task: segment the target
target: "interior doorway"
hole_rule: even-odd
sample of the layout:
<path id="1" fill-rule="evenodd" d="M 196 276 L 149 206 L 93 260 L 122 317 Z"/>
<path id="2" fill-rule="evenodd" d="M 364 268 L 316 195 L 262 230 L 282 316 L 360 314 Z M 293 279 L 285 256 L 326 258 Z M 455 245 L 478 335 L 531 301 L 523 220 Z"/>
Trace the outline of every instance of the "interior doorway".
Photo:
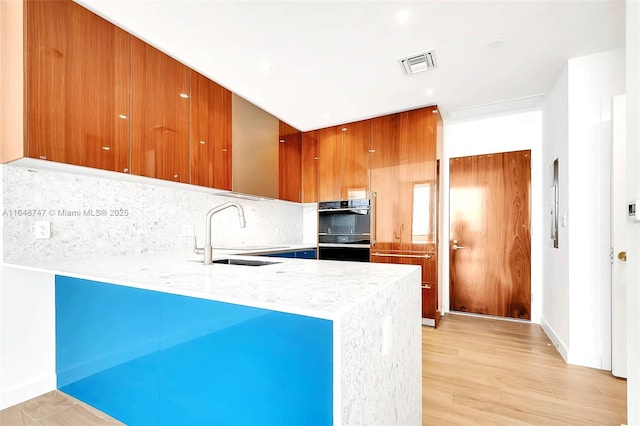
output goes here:
<path id="1" fill-rule="evenodd" d="M 450 310 L 527 320 L 531 320 L 531 245 L 530 224 L 531 150 L 454 158 L 450 158 L 450 237 L 449 246 L 450 268 Z"/>

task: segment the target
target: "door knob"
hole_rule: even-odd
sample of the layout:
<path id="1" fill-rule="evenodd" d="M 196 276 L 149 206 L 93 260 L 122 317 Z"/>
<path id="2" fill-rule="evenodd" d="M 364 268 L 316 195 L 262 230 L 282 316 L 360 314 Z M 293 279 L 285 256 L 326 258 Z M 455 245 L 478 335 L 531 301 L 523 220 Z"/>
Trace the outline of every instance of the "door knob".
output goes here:
<path id="1" fill-rule="evenodd" d="M 452 249 L 455 250 L 462 249 L 466 248 L 466 246 L 462 246 L 457 244 L 458 241 L 457 240 L 453 240 Z"/>
<path id="2" fill-rule="evenodd" d="M 626 262 L 627 258 L 626 251 L 621 251 L 623 252 L 619 252 L 617 256 L 619 260 L 624 261 Z"/>

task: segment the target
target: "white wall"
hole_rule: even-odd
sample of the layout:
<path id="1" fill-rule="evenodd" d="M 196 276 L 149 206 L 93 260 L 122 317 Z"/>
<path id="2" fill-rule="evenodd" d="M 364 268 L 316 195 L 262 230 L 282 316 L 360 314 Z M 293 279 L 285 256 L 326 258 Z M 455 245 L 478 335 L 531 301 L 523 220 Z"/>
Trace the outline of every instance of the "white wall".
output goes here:
<path id="1" fill-rule="evenodd" d="M 0 273 L 0 410 L 50 391 L 56 388 L 55 359 L 55 308 L 54 277 L 50 274 L 2 266 Z"/>
<path id="2" fill-rule="evenodd" d="M 547 100 L 544 110 L 544 124 L 543 161 L 546 174 L 543 178 L 543 197 L 548 207 L 551 196 L 551 165 L 555 157 L 559 159 L 559 179 L 560 217 L 559 248 L 544 247 L 544 308 L 541 323 L 567 362 L 595 368 L 610 369 L 611 365 L 610 196 L 611 105 L 613 96 L 624 94 L 624 48 L 569 60 Z M 545 214 L 543 227 L 545 231 L 550 229 L 550 215 Z"/>
<path id="3" fill-rule="evenodd" d="M 612 97 L 625 93 L 624 49 L 610 51 L 569 60 L 569 133 L 568 150 L 569 186 L 568 190 L 569 204 L 569 315 L 569 339 L 570 349 L 568 362 L 597 368 L 610 369 L 611 340 L 610 243 L 610 191 L 611 113 Z"/>
<path id="4" fill-rule="evenodd" d="M 569 178 L 568 157 L 568 68 L 566 65 L 547 98 L 543 112 L 543 121 L 542 178 L 544 219 L 542 228 L 543 234 L 543 282 L 542 291 L 543 295 L 541 324 L 565 360 L 568 356 L 569 334 L 569 274 L 568 267 L 569 251 L 567 229 L 562 223 L 561 217 L 566 217 L 568 209 L 568 182 Z M 552 196 L 550 190 L 553 179 L 553 161 L 558 158 L 558 187 L 559 200 L 558 247 L 554 248 L 550 237 Z"/>
<path id="5" fill-rule="evenodd" d="M 640 2 L 627 0 L 626 5 L 626 80 L 627 114 L 627 194 L 629 200 L 640 198 L 640 119 L 640 56 Z M 627 269 L 627 405 L 628 414 L 627 425 L 640 425 L 640 250 L 640 223 L 628 222 L 627 229 L 627 257 L 628 261 Z"/>
<path id="6" fill-rule="evenodd" d="M 532 296 L 531 321 L 535 323 L 539 322 L 541 306 L 541 265 L 542 239 L 541 233 L 542 211 L 541 188 L 541 121 L 542 115 L 540 111 L 534 111 L 462 122 L 445 123 L 444 132 L 444 147 L 441 177 L 444 188 L 444 198 L 441 202 L 444 210 L 444 234 L 440 239 L 440 245 L 448 246 L 449 236 L 449 162 L 450 158 L 510 151 L 531 150 L 532 171 L 531 176 L 531 223 L 532 227 L 531 244 L 531 286 Z M 443 264 L 443 312 L 449 311 L 449 266 L 448 251 L 444 249 Z"/>

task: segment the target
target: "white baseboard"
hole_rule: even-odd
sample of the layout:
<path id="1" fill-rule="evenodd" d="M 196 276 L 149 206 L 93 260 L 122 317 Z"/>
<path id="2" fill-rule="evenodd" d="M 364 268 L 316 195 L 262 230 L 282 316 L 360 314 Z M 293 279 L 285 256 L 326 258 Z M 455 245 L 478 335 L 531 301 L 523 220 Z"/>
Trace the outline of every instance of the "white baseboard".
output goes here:
<path id="1" fill-rule="evenodd" d="M 568 354 L 568 350 L 566 346 L 560 339 L 543 317 L 540 317 L 540 324 L 542 328 L 545 333 L 549 338 L 559 353 L 567 363 L 569 358 Z"/>
<path id="2" fill-rule="evenodd" d="M 570 350 L 568 354 L 568 363 L 574 365 L 610 371 L 610 369 L 602 368 L 602 355 L 594 353 L 589 353 L 574 351 Z"/>
<path id="3" fill-rule="evenodd" d="M 53 376 L 42 377 L 21 385 L 6 389 L 0 390 L 0 410 L 15 405 L 56 389 L 56 375 L 51 375 Z"/>

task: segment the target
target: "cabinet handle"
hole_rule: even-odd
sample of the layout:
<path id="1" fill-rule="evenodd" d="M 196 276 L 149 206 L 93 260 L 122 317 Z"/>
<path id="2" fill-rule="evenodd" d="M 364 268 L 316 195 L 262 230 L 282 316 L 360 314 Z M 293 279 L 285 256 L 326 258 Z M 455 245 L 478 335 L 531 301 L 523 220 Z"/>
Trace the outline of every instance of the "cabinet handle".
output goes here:
<path id="1" fill-rule="evenodd" d="M 407 255 L 391 253 L 382 253 L 376 252 L 371 254 L 371 256 L 382 257 L 397 257 L 401 258 L 403 257 L 410 258 L 414 258 L 431 259 L 432 257 L 433 256 L 427 254 L 421 255 Z"/>
<path id="2" fill-rule="evenodd" d="M 370 219 L 370 234 L 371 244 L 374 245 L 376 244 L 376 235 L 375 237 L 376 231 L 376 223 L 375 219 L 376 213 L 376 206 L 377 194 L 376 192 L 372 192 L 371 203 L 372 203 L 370 211 L 371 216 Z"/>
<path id="3" fill-rule="evenodd" d="M 129 171 L 129 169 L 128 168 L 124 168 L 123 171 L 124 173 L 128 173 Z"/>
<path id="4" fill-rule="evenodd" d="M 430 289 L 432 288 L 430 284 L 429 286 L 428 284 L 426 285 L 422 285 L 421 288 L 424 289 Z"/>

